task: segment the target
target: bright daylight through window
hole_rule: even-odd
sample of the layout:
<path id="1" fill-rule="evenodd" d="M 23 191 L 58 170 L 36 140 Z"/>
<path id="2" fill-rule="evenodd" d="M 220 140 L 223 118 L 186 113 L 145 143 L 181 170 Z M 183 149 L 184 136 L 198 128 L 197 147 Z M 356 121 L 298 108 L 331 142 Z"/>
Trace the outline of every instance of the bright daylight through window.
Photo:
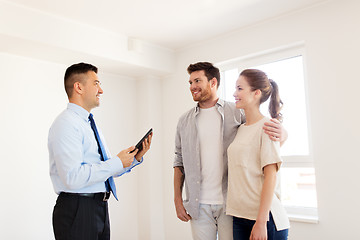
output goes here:
<path id="1" fill-rule="evenodd" d="M 228 101 L 234 102 L 233 94 L 235 90 L 235 83 L 240 72 L 246 68 L 253 68 L 262 70 L 272 79 L 278 83 L 281 98 L 284 104 L 281 112 L 284 118 L 283 125 L 288 132 L 289 136 L 286 142 L 281 148 L 281 154 L 284 161 L 281 170 L 281 188 L 282 202 L 285 206 L 291 220 L 317 222 L 317 204 L 315 178 L 315 173 L 309 148 L 309 137 L 306 96 L 303 63 L 303 57 L 300 55 L 275 60 L 261 66 L 261 58 L 257 61 L 248 62 L 245 60 L 239 61 L 236 65 L 242 68 L 232 68 L 222 71 L 221 80 L 221 88 L 219 88 L 219 93 L 220 97 Z M 269 117 L 268 108 L 268 103 L 261 104 L 261 112 L 265 115 Z"/>

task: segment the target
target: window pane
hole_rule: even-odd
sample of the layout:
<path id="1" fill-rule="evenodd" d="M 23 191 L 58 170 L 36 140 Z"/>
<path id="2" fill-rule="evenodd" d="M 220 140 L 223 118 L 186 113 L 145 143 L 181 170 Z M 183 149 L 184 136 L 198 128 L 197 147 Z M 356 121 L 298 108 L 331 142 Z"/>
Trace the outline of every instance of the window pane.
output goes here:
<path id="1" fill-rule="evenodd" d="M 302 56 L 295 57 L 254 67 L 263 71 L 278 84 L 281 98 L 284 104 L 281 112 L 282 112 L 284 118 L 283 125 L 288 132 L 288 139 L 282 148 L 281 151 L 282 156 L 301 155 L 309 155 L 308 139 L 307 120 L 305 96 L 304 79 L 302 59 Z M 261 105 L 261 110 L 263 114 L 269 116 L 268 111 L 268 102 Z"/>
<path id="2" fill-rule="evenodd" d="M 229 83 L 225 84 L 224 83 L 225 91 L 225 98 L 226 100 L 234 102 L 234 100 L 233 93 L 234 95 L 236 81 L 239 75 L 239 73 L 237 69 L 233 69 L 224 72 L 224 79 L 226 79 L 226 81 L 230 80 Z M 230 82 L 231 80 L 231 84 Z"/>
<path id="3" fill-rule="evenodd" d="M 282 202 L 285 206 L 304 207 L 309 207 L 316 208 L 317 206 L 316 190 L 315 179 L 315 173 L 314 168 L 283 168 L 280 170 L 281 174 L 281 198 Z"/>

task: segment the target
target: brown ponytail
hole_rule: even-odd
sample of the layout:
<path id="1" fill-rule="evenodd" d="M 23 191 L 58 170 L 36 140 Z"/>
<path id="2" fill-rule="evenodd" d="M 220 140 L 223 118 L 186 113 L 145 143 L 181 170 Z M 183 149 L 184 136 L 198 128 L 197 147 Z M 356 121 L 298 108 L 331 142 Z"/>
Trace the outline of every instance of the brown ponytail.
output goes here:
<path id="1" fill-rule="evenodd" d="M 275 118 L 278 119 L 281 123 L 282 119 L 282 115 L 280 111 L 281 111 L 283 104 L 282 100 L 280 98 L 278 86 L 276 82 L 271 79 L 269 79 L 270 84 L 272 89 L 271 92 L 270 100 L 269 105 L 269 112 L 272 118 Z"/>

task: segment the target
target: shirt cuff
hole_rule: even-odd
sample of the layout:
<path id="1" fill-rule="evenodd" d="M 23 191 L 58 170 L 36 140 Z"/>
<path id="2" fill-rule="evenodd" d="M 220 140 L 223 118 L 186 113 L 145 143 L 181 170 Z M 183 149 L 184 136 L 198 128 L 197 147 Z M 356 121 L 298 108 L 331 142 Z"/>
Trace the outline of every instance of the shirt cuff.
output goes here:
<path id="1" fill-rule="evenodd" d="M 138 165 L 142 163 L 143 162 L 143 158 L 142 157 L 139 163 L 138 160 L 136 160 L 135 156 L 132 163 L 129 167 L 125 168 L 122 169 L 124 170 L 120 173 L 119 173 L 113 177 L 119 177 L 124 174 L 127 173 L 131 172 L 132 168 L 133 168 Z"/>

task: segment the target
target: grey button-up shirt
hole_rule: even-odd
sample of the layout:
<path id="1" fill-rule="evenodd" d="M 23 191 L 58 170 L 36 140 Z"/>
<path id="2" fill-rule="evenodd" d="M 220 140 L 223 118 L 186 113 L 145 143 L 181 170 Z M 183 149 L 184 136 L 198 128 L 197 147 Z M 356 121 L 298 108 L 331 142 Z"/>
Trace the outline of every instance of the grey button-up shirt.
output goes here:
<path id="1" fill-rule="evenodd" d="M 201 174 L 200 145 L 198 135 L 197 121 L 196 119 L 200 110 L 198 105 L 181 116 L 178 123 L 175 141 L 175 154 L 174 167 L 183 167 L 185 176 L 185 187 L 186 197 L 184 200 L 184 206 L 191 217 L 197 220 L 199 213 L 199 204 L 200 194 Z M 222 121 L 223 155 L 223 160 L 224 168 L 222 183 L 222 189 L 225 205 L 226 199 L 228 175 L 227 162 L 227 148 L 233 140 L 236 134 L 238 126 L 246 120 L 242 111 L 236 108 L 234 103 L 229 102 L 219 99 L 215 106 L 221 115 Z"/>

